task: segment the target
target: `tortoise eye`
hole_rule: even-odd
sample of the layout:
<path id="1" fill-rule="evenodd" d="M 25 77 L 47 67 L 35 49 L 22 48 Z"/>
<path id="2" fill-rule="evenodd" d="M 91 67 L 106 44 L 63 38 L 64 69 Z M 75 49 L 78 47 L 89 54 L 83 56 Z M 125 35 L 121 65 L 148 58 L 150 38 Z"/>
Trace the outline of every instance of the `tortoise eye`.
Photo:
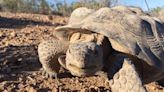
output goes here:
<path id="1" fill-rule="evenodd" d="M 73 39 L 76 40 L 80 39 L 81 38 L 81 34 L 79 33 L 74 33 L 72 36 Z"/>
<path id="2" fill-rule="evenodd" d="M 68 52 L 71 53 L 70 49 L 68 49 Z"/>

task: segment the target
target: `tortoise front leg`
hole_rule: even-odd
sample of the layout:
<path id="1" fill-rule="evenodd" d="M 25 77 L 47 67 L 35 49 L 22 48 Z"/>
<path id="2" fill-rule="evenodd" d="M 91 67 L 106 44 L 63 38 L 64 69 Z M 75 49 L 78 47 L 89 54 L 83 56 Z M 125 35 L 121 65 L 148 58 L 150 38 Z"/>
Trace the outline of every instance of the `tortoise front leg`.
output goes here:
<path id="1" fill-rule="evenodd" d="M 69 42 L 59 40 L 55 39 L 53 40 L 49 40 L 41 42 L 38 47 L 38 51 L 39 59 L 45 72 L 44 72 L 46 75 L 46 77 L 52 77 L 50 78 L 55 77 L 57 80 L 57 73 L 58 73 L 60 69 L 60 65 L 58 61 L 58 57 L 61 55 L 65 54 L 69 44 Z"/>
<path id="2" fill-rule="evenodd" d="M 110 81 L 112 92 L 147 92 L 146 90 L 142 84 L 142 82 L 140 77 L 137 71 L 136 70 L 134 65 L 130 59 L 126 58 L 125 58 L 123 62 L 122 68 L 115 74 L 114 75 L 113 79 Z"/>

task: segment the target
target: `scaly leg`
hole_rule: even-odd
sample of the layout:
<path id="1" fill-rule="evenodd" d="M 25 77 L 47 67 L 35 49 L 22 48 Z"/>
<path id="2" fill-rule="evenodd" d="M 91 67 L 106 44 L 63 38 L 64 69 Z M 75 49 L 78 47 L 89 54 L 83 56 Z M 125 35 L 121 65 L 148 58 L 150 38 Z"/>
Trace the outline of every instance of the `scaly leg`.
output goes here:
<path id="1" fill-rule="evenodd" d="M 42 65 L 43 69 L 43 74 L 47 75 L 45 76 L 47 77 L 51 77 L 49 78 L 55 77 L 57 80 L 57 73 L 59 73 L 60 67 L 61 66 L 58 61 L 58 57 L 61 55 L 65 54 L 68 47 L 69 43 L 65 41 L 62 41 L 54 39 L 54 40 L 43 41 L 43 42 L 39 44 L 38 49 L 38 51 L 39 59 Z M 58 79 L 57 82 L 59 82 Z"/>
<path id="2" fill-rule="evenodd" d="M 130 59 L 129 58 L 125 58 L 123 62 L 122 68 L 115 74 L 114 75 L 112 80 L 110 80 L 110 84 L 111 86 L 112 92 L 146 92 L 146 91 L 143 85 L 142 84 L 141 77 L 140 79 L 139 75 L 136 70 L 134 65 Z"/>

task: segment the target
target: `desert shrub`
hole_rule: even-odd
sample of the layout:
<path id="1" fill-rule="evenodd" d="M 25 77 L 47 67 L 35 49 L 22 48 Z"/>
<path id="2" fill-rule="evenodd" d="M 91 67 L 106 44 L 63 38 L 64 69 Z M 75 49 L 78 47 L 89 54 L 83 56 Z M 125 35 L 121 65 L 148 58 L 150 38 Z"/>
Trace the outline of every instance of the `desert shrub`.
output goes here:
<path id="1" fill-rule="evenodd" d="M 159 7 L 153 8 L 150 10 L 150 13 L 157 13 L 162 9 L 164 9 L 164 5 L 163 7 Z"/>
<path id="2" fill-rule="evenodd" d="M 70 15 L 70 14 L 72 11 L 72 7 L 71 6 L 67 4 L 68 3 L 64 0 L 64 2 L 58 2 L 56 3 L 56 7 L 55 12 L 63 15 L 66 16 Z"/>
<path id="3" fill-rule="evenodd" d="M 45 14 L 49 14 L 51 11 L 51 9 L 48 3 L 46 2 L 48 1 L 42 0 L 41 0 L 39 4 L 39 9 L 40 13 Z"/>
<path id="4" fill-rule="evenodd" d="M 17 12 L 21 12 L 34 13 L 41 13 L 48 14 L 51 10 L 49 4 L 48 5 L 47 1 L 43 0 L 2 0 L 1 4 L 3 8 L 2 7 L 3 11 Z"/>
<path id="5" fill-rule="evenodd" d="M 70 3 L 66 2 L 66 0 L 61 1 L 57 0 L 54 0 L 54 3 L 52 4 L 49 3 L 48 0 L 1 0 L 0 3 L 0 7 L 3 11 L 18 12 L 34 13 L 51 14 L 56 14 L 65 16 L 69 16 L 71 12 L 75 9 L 79 7 L 86 7 L 94 9 L 98 9 L 102 7 L 109 7 L 113 4 L 112 3 L 117 2 L 117 0 L 78 0 L 74 2 Z"/>
<path id="6" fill-rule="evenodd" d="M 148 11 L 150 15 L 154 16 L 158 16 L 158 14 L 163 8 L 164 10 L 164 6 L 162 7 L 158 7 L 150 9 L 150 11 Z"/>
<path id="7" fill-rule="evenodd" d="M 66 0 L 62 1 L 64 2 L 57 2 L 56 5 L 56 12 L 61 13 L 65 16 L 69 16 L 72 11 L 77 8 L 81 7 L 85 7 L 93 9 L 98 9 L 102 7 L 109 7 L 113 4 L 111 3 L 117 2 L 117 0 L 78 0 L 75 2 L 73 2 L 70 4 L 67 3 Z"/>

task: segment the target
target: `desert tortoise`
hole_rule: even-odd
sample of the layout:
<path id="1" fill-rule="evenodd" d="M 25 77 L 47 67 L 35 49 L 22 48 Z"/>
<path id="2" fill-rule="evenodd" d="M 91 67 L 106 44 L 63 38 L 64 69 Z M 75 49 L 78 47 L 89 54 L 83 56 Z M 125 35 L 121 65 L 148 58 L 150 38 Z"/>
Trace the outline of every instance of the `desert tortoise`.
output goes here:
<path id="1" fill-rule="evenodd" d="M 59 40 L 54 40 L 49 42 L 47 41 L 40 44 L 38 49 L 39 57 L 44 69 L 51 75 L 55 74 L 56 69 L 51 68 L 60 65 L 56 60 L 62 61 L 61 65 L 65 67 L 74 75 L 80 76 L 77 73 L 83 72 L 84 75 L 87 75 L 88 71 L 87 67 L 92 69 L 96 67 L 88 67 L 93 65 L 87 63 L 87 59 L 83 59 L 83 64 L 80 62 L 83 67 L 76 66 L 78 61 L 74 58 L 69 61 L 71 56 L 79 54 L 73 54 L 69 51 L 77 47 L 80 49 L 87 49 L 83 51 L 76 49 L 74 51 L 83 53 L 82 56 L 87 55 L 84 53 L 92 53 L 96 50 L 91 48 L 93 47 L 99 49 L 104 46 L 98 46 L 102 43 L 98 44 L 96 43 L 100 41 L 93 41 L 93 40 L 85 42 L 79 42 L 74 41 L 73 44 L 70 44 L 70 39 L 74 33 L 82 33 L 93 34 L 93 32 L 100 34 L 100 38 L 103 38 L 102 35 L 106 36 L 111 44 L 114 51 L 109 53 L 109 58 L 106 60 L 102 60 L 104 68 L 109 74 L 114 75 L 112 87 L 112 91 L 121 90 L 127 92 L 130 90 L 137 92 L 143 92 L 144 88 L 142 87 L 142 83 L 148 83 L 157 80 L 159 80 L 164 77 L 164 68 L 163 37 L 163 29 L 164 31 L 163 25 L 159 22 L 154 20 L 150 17 L 143 14 L 138 14 L 129 8 L 128 12 L 117 9 L 107 8 L 102 8 L 97 11 L 91 11 L 89 14 L 86 8 L 85 11 L 87 11 L 86 16 L 83 12 L 83 19 L 80 19 L 79 22 L 73 23 L 72 18 L 75 16 L 71 16 L 70 20 L 70 24 L 63 27 L 60 27 L 55 30 L 56 35 Z M 81 68 L 81 71 L 74 69 L 70 70 L 67 64 L 71 64 L 75 67 Z M 66 61 L 64 66 L 63 59 L 65 62 L 65 57 L 59 57 L 66 53 Z M 91 58 L 89 61 L 96 62 L 102 62 L 100 61 Z M 78 15 L 79 13 L 74 12 L 73 11 L 74 15 Z M 101 56 L 97 58 L 104 59 Z M 101 53 L 101 50 L 97 52 L 97 53 Z M 82 58 L 87 58 L 91 56 L 89 56 Z M 100 42 L 104 40 L 101 39 Z M 89 50 L 91 52 L 86 52 Z M 99 63 L 102 68 L 101 63 Z M 95 38 L 98 39 L 99 37 Z M 70 62 L 75 61 L 72 63 Z M 97 55 L 94 56 L 97 57 Z M 126 87 L 126 89 L 123 88 Z M 55 57 L 55 62 L 54 60 Z"/>

